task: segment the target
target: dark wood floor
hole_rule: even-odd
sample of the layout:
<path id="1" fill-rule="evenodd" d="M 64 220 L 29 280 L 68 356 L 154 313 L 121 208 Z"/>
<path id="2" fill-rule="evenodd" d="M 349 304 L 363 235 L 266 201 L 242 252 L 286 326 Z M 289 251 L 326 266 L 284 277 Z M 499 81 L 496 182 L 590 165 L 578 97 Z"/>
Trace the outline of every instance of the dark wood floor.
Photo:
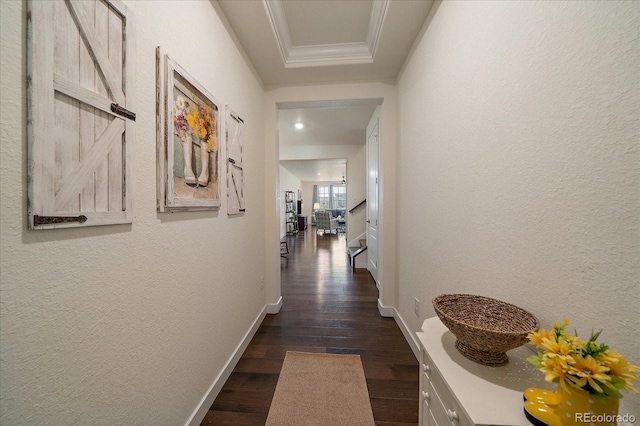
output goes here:
<path id="1" fill-rule="evenodd" d="M 362 360 L 376 424 L 385 426 L 416 425 L 418 420 L 418 363 L 413 353 L 393 319 L 380 317 L 377 307 L 377 289 L 367 270 L 350 270 L 344 235 L 316 235 L 314 227 L 288 238 L 289 256 L 281 259 L 283 307 L 278 315 L 267 315 L 245 352 L 204 419 L 202 425 L 264 425 L 275 389 L 286 351 L 297 351 L 348 354 L 359 354 Z"/>

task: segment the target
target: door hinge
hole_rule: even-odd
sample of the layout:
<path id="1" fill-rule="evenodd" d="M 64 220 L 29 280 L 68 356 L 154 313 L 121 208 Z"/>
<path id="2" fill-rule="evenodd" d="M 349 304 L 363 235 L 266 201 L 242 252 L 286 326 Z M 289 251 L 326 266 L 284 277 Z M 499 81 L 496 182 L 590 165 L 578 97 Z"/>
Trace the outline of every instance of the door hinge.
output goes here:
<path id="1" fill-rule="evenodd" d="M 136 121 L 136 114 L 130 111 L 116 103 L 112 103 L 111 106 L 111 111 L 119 115 L 129 119 L 133 121 Z"/>
<path id="2" fill-rule="evenodd" d="M 46 225 L 51 224 L 68 223 L 72 223 L 77 222 L 82 223 L 86 222 L 88 218 L 84 215 L 76 216 L 44 216 L 34 215 L 34 226 Z"/>

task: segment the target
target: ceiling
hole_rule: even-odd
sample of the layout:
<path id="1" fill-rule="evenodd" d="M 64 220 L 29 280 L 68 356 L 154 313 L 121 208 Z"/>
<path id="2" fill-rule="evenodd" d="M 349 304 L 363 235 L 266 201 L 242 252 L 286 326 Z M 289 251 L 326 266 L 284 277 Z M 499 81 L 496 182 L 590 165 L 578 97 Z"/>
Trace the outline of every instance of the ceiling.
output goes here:
<path id="1" fill-rule="evenodd" d="M 381 103 L 381 99 L 321 102 L 299 102 L 280 104 L 278 124 L 281 155 L 288 148 L 301 147 L 309 151 L 298 152 L 297 158 L 304 156 L 304 152 L 317 152 L 313 147 L 320 145 L 326 148 L 324 157 L 331 157 L 331 152 L 336 152 L 338 145 L 364 145 L 366 138 L 366 128 L 377 106 Z M 346 159 L 311 160 L 307 158 L 302 160 L 281 160 L 280 164 L 290 172 L 302 181 L 340 182 L 346 174 Z M 300 130 L 295 127 L 295 123 L 303 123 L 304 127 Z"/>
<path id="2" fill-rule="evenodd" d="M 433 0 L 218 0 L 218 4 L 227 21 L 228 26 L 266 89 L 282 86 L 365 81 L 395 81 L 433 5 Z M 298 105 L 280 106 L 279 131 L 281 146 L 356 145 L 365 143 L 365 130 L 377 103 L 357 102 L 350 104 L 325 102 L 321 105 Z M 327 180 L 339 181 L 345 173 L 346 159 L 340 164 L 334 162 L 304 161 L 297 164 L 292 161 L 280 163 L 305 182 L 319 173 L 333 174 Z M 306 127 L 299 131 L 292 126 L 300 120 Z"/>
<path id="3" fill-rule="evenodd" d="M 353 81 L 376 81 L 395 80 L 433 5 L 434 0 L 223 0 L 217 0 L 232 30 L 265 86 L 295 85 Z"/>
<path id="4" fill-rule="evenodd" d="M 295 103 L 280 105 L 278 126 L 280 146 L 337 145 L 364 145 L 366 136 L 366 128 L 376 108 L 382 101 L 377 99 L 364 100 L 325 102 L 315 102 Z M 295 123 L 303 123 L 304 127 L 300 129 L 295 128 Z"/>
<path id="5" fill-rule="evenodd" d="M 334 159 L 332 160 L 281 160 L 279 164 L 303 182 L 340 182 L 343 176 L 346 176 L 346 159 Z"/>

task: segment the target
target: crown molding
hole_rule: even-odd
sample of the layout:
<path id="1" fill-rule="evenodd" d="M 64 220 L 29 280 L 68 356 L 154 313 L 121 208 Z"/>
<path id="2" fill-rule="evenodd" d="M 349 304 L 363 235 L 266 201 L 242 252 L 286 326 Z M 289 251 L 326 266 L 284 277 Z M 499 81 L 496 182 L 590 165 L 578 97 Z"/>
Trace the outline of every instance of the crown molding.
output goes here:
<path id="1" fill-rule="evenodd" d="M 292 44 L 283 4 L 283 0 L 262 0 L 265 7 L 281 53 L 285 68 L 294 68 L 318 66 L 359 64 L 372 63 L 374 58 L 385 17 L 389 0 L 374 0 L 371 13 L 365 42 L 298 46 L 293 46 Z"/>

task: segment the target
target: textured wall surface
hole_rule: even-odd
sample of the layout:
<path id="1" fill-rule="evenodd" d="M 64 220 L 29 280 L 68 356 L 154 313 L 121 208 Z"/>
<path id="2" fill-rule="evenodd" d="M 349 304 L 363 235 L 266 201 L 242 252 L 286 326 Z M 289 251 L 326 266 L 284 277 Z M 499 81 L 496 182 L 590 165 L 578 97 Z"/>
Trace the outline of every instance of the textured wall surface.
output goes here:
<path id="1" fill-rule="evenodd" d="M 366 145 L 363 145 L 357 154 L 348 159 L 347 168 L 347 211 L 346 217 L 347 221 L 347 242 L 351 242 L 366 231 L 366 204 L 360 207 L 352 213 L 348 212 L 351 209 L 362 201 L 366 199 L 366 180 L 367 176 L 366 165 Z"/>
<path id="2" fill-rule="evenodd" d="M 126 2 L 136 15 L 137 64 L 136 218 L 134 224 L 67 230 L 29 231 L 26 225 L 26 129 L 25 1 L 1 2 L 1 139 L 0 152 L 1 334 L 0 423 L 4 425 L 67 424 L 141 424 L 184 425 L 266 303 L 259 279 L 264 275 L 264 149 L 262 143 L 262 89 L 226 31 L 210 2 Z M 220 212 L 156 213 L 155 49 L 159 45 L 222 103 L 228 103 L 245 119 L 246 215 L 229 219 L 226 213 L 226 188 Z"/>
<path id="3" fill-rule="evenodd" d="M 640 246 L 639 63 L 639 2 L 450 1 L 435 5 L 421 39 L 398 82 L 398 305 L 402 316 L 414 332 L 425 318 L 434 315 L 431 298 L 443 293 L 468 292 L 506 300 L 532 311 L 546 327 L 554 320 L 570 319 L 582 337 L 594 329 L 604 328 L 601 339 L 639 365 Z M 620 407 L 640 417 L 639 395 L 627 394 Z M 413 314 L 413 297 L 422 300 L 420 319 Z"/>

